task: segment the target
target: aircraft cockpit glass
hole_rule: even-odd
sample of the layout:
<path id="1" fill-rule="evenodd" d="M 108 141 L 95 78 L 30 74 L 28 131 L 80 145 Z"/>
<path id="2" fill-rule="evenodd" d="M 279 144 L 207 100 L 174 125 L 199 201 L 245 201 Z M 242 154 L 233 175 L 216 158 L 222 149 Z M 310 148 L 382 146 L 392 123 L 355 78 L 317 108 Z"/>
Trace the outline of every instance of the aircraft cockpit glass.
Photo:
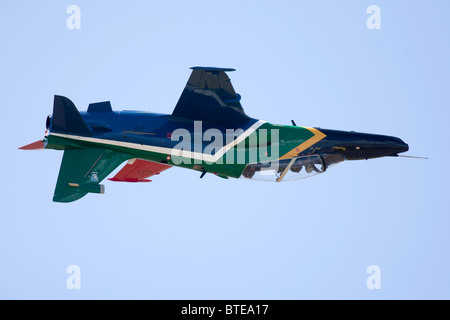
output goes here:
<path id="1" fill-rule="evenodd" d="M 247 165 L 241 177 L 241 178 L 255 180 L 272 182 L 293 181 L 306 178 L 311 177 L 324 172 L 332 166 L 345 160 L 344 155 L 334 154 L 324 154 L 322 155 L 309 155 L 290 159 L 286 159 L 264 163 L 256 163 Z"/>

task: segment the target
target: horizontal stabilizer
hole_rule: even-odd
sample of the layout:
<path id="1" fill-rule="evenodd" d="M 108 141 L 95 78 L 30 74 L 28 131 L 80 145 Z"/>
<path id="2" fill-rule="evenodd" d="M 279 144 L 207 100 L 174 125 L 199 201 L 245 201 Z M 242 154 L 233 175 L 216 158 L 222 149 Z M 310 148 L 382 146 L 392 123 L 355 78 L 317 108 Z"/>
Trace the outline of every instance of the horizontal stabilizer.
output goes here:
<path id="1" fill-rule="evenodd" d="M 36 141 L 36 142 L 29 144 L 25 146 L 18 148 L 21 150 L 37 150 L 44 149 L 45 147 L 45 142 L 43 141 Z"/>

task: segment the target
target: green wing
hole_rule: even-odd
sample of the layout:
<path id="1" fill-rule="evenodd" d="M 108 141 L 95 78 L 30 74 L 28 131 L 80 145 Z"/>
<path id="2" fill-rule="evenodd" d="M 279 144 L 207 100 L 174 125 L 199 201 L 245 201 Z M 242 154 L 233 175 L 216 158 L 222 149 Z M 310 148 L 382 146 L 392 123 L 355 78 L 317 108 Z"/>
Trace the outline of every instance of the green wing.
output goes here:
<path id="1" fill-rule="evenodd" d="M 123 162 L 130 158 L 128 155 L 105 149 L 91 148 L 85 148 L 83 149 L 69 149 L 65 150 L 53 199 L 54 202 L 72 202 L 83 197 L 88 193 L 104 193 L 104 186 L 99 184 L 104 179 Z"/>

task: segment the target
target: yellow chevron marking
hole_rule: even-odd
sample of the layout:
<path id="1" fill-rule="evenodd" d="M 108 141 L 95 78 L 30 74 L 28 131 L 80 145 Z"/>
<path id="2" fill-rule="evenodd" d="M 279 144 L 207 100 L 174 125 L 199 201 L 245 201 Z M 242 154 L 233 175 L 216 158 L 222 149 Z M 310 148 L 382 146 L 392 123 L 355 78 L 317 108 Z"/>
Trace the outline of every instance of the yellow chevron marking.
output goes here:
<path id="1" fill-rule="evenodd" d="M 300 153 L 318 142 L 326 137 L 326 135 L 320 131 L 314 128 L 308 128 L 306 127 L 304 128 L 310 131 L 314 134 L 314 136 L 304 142 L 281 157 L 278 159 L 282 160 L 285 159 L 289 159 L 295 157 Z"/>

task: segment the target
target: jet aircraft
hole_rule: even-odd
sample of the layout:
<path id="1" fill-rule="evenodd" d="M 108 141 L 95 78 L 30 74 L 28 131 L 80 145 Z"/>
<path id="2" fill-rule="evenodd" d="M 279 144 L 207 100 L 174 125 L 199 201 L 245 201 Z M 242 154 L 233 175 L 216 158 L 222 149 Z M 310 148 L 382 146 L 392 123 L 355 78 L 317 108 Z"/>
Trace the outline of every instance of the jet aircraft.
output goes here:
<path id="1" fill-rule="evenodd" d="M 54 99 L 53 112 L 46 120 L 47 131 L 44 139 L 20 148 L 24 150 L 49 149 L 60 150 L 64 152 L 53 198 L 55 202 L 74 202 L 89 193 L 104 193 L 105 188 L 100 183 L 126 160 L 126 165 L 110 180 L 120 182 L 150 182 L 149 178 L 175 166 L 199 171 L 201 179 L 208 173 L 224 178 L 238 178 L 278 182 L 295 180 L 325 172 L 332 166 L 345 160 L 357 160 L 393 156 L 408 151 L 408 145 L 398 138 L 384 135 L 352 132 L 297 126 L 293 120 L 291 125 L 279 125 L 252 118 L 245 113 L 241 103 L 241 96 L 235 92 L 227 73 L 236 70 L 227 68 L 193 67 L 191 75 L 172 114 L 163 114 L 135 111 L 113 111 L 110 101 L 89 104 L 86 112 L 79 112 L 72 101 L 65 97 L 56 95 Z"/>

